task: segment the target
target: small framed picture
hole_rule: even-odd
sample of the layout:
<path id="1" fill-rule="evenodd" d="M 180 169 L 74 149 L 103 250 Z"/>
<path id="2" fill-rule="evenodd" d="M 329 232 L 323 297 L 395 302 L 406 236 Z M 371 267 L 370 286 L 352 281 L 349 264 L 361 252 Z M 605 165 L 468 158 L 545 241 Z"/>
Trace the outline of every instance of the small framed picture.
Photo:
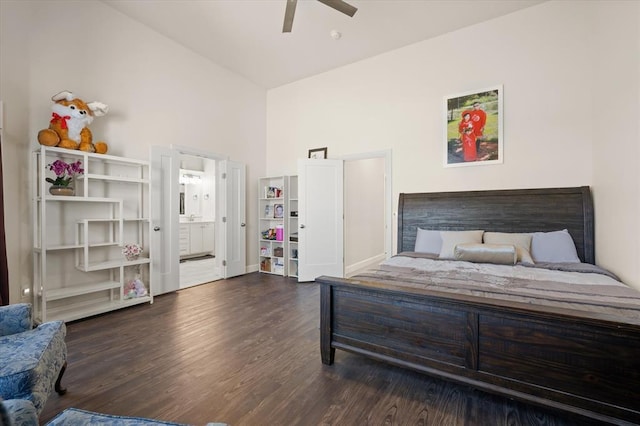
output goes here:
<path id="1" fill-rule="evenodd" d="M 310 149 L 308 152 L 308 158 L 313 159 L 326 159 L 327 157 L 327 147 L 322 148 Z"/>
<path id="2" fill-rule="evenodd" d="M 274 204 L 274 218 L 283 218 L 284 212 L 284 208 L 282 204 Z"/>

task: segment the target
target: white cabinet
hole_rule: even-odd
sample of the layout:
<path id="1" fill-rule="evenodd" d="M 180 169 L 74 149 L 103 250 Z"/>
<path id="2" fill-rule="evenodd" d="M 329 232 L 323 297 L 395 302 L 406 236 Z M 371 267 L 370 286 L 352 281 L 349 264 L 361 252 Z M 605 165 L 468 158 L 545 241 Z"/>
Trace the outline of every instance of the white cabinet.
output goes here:
<path id="1" fill-rule="evenodd" d="M 180 223 L 180 244 L 180 257 L 204 254 L 215 254 L 215 222 L 189 222 L 189 223 Z"/>
<path id="2" fill-rule="evenodd" d="M 140 303 L 152 303 L 149 267 L 149 163 L 144 161 L 43 146 L 32 154 L 32 196 L 34 272 L 33 296 L 35 317 L 42 322 L 53 319 L 73 320 Z M 73 179 L 74 195 L 52 195 L 49 191 L 50 184 L 45 178 L 56 178 L 48 166 L 57 160 L 69 163 L 80 161 L 84 172 Z M 124 244 L 136 244 L 142 247 L 142 253 L 136 259 L 127 259 L 123 253 Z"/>
<path id="3" fill-rule="evenodd" d="M 179 255 L 182 256 L 189 255 L 191 250 L 190 245 L 190 228 L 189 224 L 180 224 L 179 231 Z"/>
<path id="4" fill-rule="evenodd" d="M 214 253 L 214 222 L 201 222 L 190 224 L 190 254 L 209 253 Z"/>

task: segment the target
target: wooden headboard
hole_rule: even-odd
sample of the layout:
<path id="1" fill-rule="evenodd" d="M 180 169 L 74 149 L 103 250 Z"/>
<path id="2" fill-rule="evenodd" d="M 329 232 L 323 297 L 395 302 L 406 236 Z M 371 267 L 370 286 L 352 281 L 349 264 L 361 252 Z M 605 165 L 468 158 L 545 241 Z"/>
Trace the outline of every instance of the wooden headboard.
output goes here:
<path id="1" fill-rule="evenodd" d="M 417 228 L 436 230 L 466 230 L 479 229 L 496 232 L 522 232 L 551 231 L 567 229 L 574 240 L 579 258 L 584 262 L 594 264 L 595 260 L 593 204 L 589 187 L 534 189 L 451 192 L 429 193 L 401 193 L 399 199 L 398 222 L 398 252 L 414 250 Z"/>

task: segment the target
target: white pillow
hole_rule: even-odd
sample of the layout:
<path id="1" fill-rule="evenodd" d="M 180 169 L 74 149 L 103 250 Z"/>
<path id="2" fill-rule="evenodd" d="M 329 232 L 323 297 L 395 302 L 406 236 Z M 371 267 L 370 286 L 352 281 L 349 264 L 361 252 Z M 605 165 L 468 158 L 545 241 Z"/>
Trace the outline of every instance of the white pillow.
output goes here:
<path id="1" fill-rule="evenodd" d="M 442 239 L 439 231 L 435 230 L 426 230 L 418 228 L 416 236 L 416 239 L 414 251 L 421 253 L 426 253 L 438 255 L 440 252 L 442 245 Z"/>
<path id="2" fill-rule="evenodd" d="M 473 230 L 469 231 L 440 231 L 442 242 L 442 246 L 438 256 L 443 259 L 455 259 L 455 255 L 454 251 L 457 244 L 474 243 L 482 243 L 482 236 L 484 232 L 483 230 Z"/>
<path id="3" fill-rule="evenodd" d="M 541 262 L 560 263 L 564 262 L 577 263 L 581 263 L 573 240 L 567 229 L 559 231 L 547 232 L 538 232 L 532 233 L 531 250 L 531 254 L 535 262 Z"/>
<path id="4" fill-rule="evenodd" d="M 516 246 L 517 256 L 517 261 L 530 264 L 533 264 L 534 262 L 530 253 L 532 237 L 532 234 L 518 233 L 487 232 L 485 232 L 483 236 L 484 243 L 502 245 L 504 244 Z"/>

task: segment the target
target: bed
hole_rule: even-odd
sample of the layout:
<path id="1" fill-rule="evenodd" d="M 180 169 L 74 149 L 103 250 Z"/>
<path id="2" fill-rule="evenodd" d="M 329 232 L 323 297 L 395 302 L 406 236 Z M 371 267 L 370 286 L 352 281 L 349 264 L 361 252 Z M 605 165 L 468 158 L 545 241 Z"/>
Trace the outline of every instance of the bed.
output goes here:
<path id="1" fill-rule="evenodd" d="M 528 303 L 517 299 L 503 299 L 470 293 L 451 293 L 440 288 L 424 288 L 376 278 L 368 273 L 347 279 L 324 276 L 315 279 L 320 286 L 321 302 L 321 357 L 324 364 L 334 364 L 336 349 L 345 350 L 494 393 L 601 421 L 618 424 L 640 424 L 640 318 L 609 311 L 595 312 L 579 308 Z M 398 216 L 398 253 L 414 251 L 417 229 L 454 231 L 477 230 L 516 233 L 547 232 L 566 229 L 573 239 L 580 262 L 595 264 L 593 206 L 589 187 L 565 188 L 400 194 Z M 635 306 L 636 299 L 630 298 L 628 309 L 640 315 L 640 306 Z M 630 288 L 633 296 L 640 293 Z"/>

